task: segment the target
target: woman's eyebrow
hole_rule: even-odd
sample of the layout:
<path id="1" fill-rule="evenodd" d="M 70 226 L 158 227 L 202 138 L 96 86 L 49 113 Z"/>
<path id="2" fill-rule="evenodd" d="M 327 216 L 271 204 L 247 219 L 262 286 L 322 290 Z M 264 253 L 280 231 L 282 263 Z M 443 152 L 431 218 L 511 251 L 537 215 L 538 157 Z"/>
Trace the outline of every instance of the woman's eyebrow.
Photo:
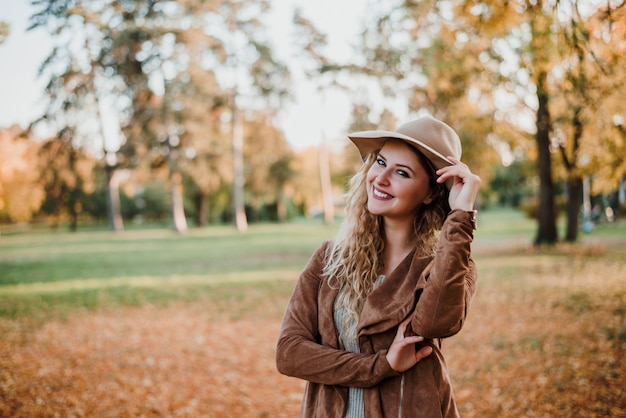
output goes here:
<path id="1" fill-rule="evenodd" d="M 410 166 L 402 164 L 396 164 L 396 166 L 401 167 L 406 169 L 412 173 L 415 174 L 415 172 Z"/>
<path id="2" fill-rule="evenodd" d="M 412 173 L 413 174 L 415 174 L 415 172 L 410 166 L 403 164 L 394 164 L 398 167 L 406 169 Z M 379 153 L 377 153 L 377 158 L 387 161 L 383 154 Z"/>

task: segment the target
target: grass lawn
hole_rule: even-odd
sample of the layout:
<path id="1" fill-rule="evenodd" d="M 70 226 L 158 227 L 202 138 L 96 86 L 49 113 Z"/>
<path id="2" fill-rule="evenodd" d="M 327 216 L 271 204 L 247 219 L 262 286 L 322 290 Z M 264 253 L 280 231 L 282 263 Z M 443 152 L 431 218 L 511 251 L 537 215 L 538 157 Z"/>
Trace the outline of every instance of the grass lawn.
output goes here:
<path id="1" fill-rule="evenodd" d="M 182 236 L 168 230 L 153 230 L 131 231 L 116 234 L 108 231 L 71 233 L 67 232 L 25 234 L 0 237 L 0 316 L 18 317 L 26 315 L 47 317 L 52 314 L 64 313 L 76 307 L 93 309 L 150 303 L 164 303 L 175 300 L 219 299 L 251 287 L 289 287 L 314 250 L 322 240 L 332 237 L 336 228 L 307 223 L 301 224 L 252 226 L 246 234 L 237 233 L 232 227 L 216 227 L 192 231 Z"/>
<path id="2" fill-rule="evenodd" d="M 5 371 L 0 370 L 0 416 L 203 416 L 293 416 L 298 412 L 302 383 L 279 376 L 273 368 L 273 346 L 283 311 L 296 279 L 316 246 L 336 233 L 336 227 L 304 222 L 284 225 L 252 225 L 246 234 L 237 233 L 232 227 L 213 227 L 178 235 L 166 229 L 128 231 L 116 234 L 106 231 L 70 232 L 33 232 L 0 236 L 0 356 Z M 473 248 L 479 271 L 479 288 L 466 325 L 460 334 L 442 343 L 463 417 L 533 417 L 626 416 L 626 361 L 626 222 L 600 225 L 590 234 L 581 234 L 580 243 L 538 249 L 531 246 L 536 224 L 513 210 L 481 211 Z"/>

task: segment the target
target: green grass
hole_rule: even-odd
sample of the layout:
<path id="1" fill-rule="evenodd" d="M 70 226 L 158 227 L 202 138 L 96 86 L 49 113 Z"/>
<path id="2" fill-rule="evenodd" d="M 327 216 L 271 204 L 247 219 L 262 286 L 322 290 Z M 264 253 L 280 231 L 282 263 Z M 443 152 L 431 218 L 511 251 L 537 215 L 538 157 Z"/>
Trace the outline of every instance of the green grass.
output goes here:
<path id="1" fill-rule="evenodd" d="M 182 236 L 168 230 L 135 231 L 116 234 L 107 231 L 93 232 L 34 234 L 0 238 L 0 264 L 2 271 L 0 278 L 0 286 L 79 280 L 112 280 L 136 277 L 169 278 L 177 276 L 204 275 L 252 271 L 263 271 L 280 265 L 284 268 L 301 267 L 301 262 L 320 241 L 331 234 L 330 228 L 320 226 L 266 225 L 251 228 L 247 234 L 240 234 L 230 228 L 221 227 L 212 229 L 194 230 Z"/>
<path id="2" fill-rule="evenodd" d="M 0 236 L 0 316 L 15 318 L 25 316 L 47 317 L 56 313 L 66 313 L 76 308 L 87 309 L 200 300 L 216 301 L 222 299 L 227 300 L 235 294 L 246 294 L 262 288 L 266 291 L 281 294 L 288 292 L 313 251 L 325 239 L 332 238 L 338 226 L 324 226 L 320 223 L 307 222 L 279 225 L 253 225 L 243 234 L 228 226 L 191 230 L 187 235 L 179 235 L 168 229 L 136 230 L 117 233 L 107 231 L 51 232 L 34 232 Z M 549 264 L 568 257 L 577 250 L 551 250 L 540 253 L 527 251 L 535 232 L 535 222 L 512 210 L 481 211 L 475 241 L 475 250 L 485 275 L 497 277 L 504 281 L 515 277 L 516 271 L 532 257 L 536 263 L 545 258 Z M 597 229 L 587 236 L 583 236 L 579 247 L 599 245 L 592 240 L 622 240 L 622 245 L 613 246 L 621 257 L 626 228 L 622 223 Z"/>
<path id="3" fill-rule="evenodd" d="M 169 230 L 148 230 L 113 233 L 108 231 L 28 233 L 0 237 L 0 316 L 16 317 L 25 316 L 44 316 L 77 308 L 93 309 L 101 307 L 163 303 L 175 300 L 215 299 L 216 294 L 226 295 L 240 288 L 242 292 L 276 283 L 289 287 L 316 247 L 325 239 L 331 238 L 337 228 L 310 224 L 267 225 L 252 226 L 244 235 L 229 227 L 217 227 L 191 231 L 185 235 L 179 235 Z"/>

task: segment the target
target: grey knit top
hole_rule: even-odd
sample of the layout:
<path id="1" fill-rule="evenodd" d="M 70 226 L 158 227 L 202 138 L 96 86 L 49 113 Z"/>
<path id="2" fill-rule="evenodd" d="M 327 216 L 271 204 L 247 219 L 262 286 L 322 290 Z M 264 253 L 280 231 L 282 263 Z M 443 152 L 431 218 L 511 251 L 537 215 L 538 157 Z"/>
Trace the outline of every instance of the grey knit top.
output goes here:
<path id="1" fill-rule="evenodd" d="M 333 315 L 335 325 L 339 333 L 340 338 L 345 350 L 350 352 L 359 353 L 360 350 L 357 338 L 356 331 L 350 332 L 344 326 L 344 319 L 347 314 L 346 309 L 337 306 L 336 299 Z M 363 388 L 357 387 L 349 387 L 348 400 L 346 412 L 343 418 L 365 418 L 363 395 Z M 374 285 L 374 289 L 378 287 L 384 280 L 387 277 L 381 274 Z M 355 328 L 357 325 L 354 321 L 348 325 Z"/>

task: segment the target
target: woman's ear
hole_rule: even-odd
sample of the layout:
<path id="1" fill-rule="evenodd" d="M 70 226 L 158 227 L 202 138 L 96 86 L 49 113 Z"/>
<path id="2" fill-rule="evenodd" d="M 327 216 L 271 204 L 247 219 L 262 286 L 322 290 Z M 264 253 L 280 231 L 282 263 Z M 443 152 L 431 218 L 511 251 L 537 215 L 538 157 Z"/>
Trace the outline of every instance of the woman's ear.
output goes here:
<path id="1" fill-rule="evenodd" d="M 437 183 L 434 180 L 429 186 L 429 191 L 428 195 L 424 198 L 423 203 L 424 205 L 428 205 L 441 199 L 447 200 L 446 193 L 447 189 L 445 185 Z"/>
<path id="2" fill-rule="evenodd" d="M 436 194 L 436 190 L 433 188 L 431 186 L 428 195 L 423 199 L 422 204 L 424 205 L 428 205 L 432 203 L 434 199 Z"/>

